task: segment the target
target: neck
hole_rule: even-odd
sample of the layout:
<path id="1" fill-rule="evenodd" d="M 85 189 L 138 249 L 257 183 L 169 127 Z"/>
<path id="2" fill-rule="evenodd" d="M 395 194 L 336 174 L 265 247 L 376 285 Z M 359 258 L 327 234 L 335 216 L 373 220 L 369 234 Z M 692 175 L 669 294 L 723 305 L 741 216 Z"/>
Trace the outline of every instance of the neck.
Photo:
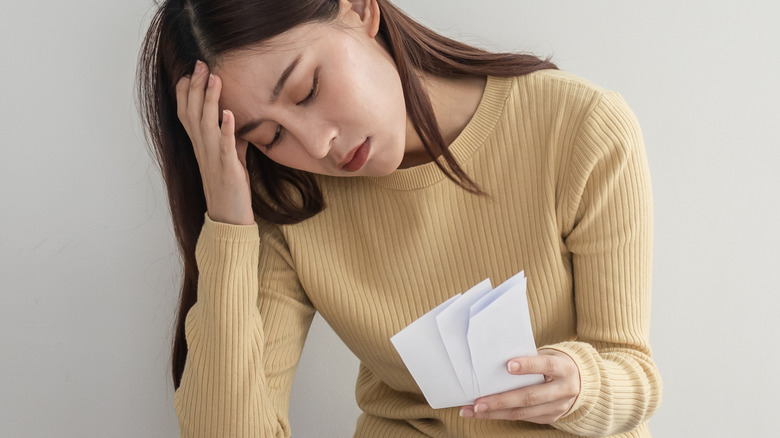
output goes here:
<path id="1" fill-rule="evenodd" d="M 483 94 L 487 78 L 483 76 L 468 76 L 453 78 L 448 78 L 430 75 L 422 73 L 419 77 L 424 90 L 428 95 L 432 105 L 433 111 L 446 146 L 449 146 L 463 130 L 475 113 Z M 406 168 L 430 162 L 432 158 L 424 147 L 422 141 L 413 128 L 411 120 L 407 120 L 406 144 L 404 157 L 399 168 Z"/>

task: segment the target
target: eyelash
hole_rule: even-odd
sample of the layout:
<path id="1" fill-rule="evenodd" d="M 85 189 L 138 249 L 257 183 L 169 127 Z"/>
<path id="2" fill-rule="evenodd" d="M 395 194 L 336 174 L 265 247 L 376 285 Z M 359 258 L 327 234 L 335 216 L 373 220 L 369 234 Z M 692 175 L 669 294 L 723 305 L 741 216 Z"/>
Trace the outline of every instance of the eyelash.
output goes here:
<path id="1" fill-rule="evenodd" d="M 312 87 L 308 95 L 300 102 L 296 104 L 305 106 L 313 102 L 317 95 L 318 90 L 319 74 L 319 69 L 315 70 Z M 265 146 L 266 150 L 270 149 L 276 144 L 280 142 L 283 134 L 281 125 L 278 125 L 275 135 L 273 139 L 269 144 Z"/>

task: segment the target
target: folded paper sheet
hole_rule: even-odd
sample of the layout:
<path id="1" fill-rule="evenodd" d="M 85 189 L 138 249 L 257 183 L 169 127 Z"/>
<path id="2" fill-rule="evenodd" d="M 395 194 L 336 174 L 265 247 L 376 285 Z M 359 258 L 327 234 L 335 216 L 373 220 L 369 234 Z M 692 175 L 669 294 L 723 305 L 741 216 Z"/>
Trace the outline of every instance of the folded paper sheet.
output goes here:
<path id="1" fill-rule="evenodd" d="M 473 404 L 476 398 L 543 382 L 543 375 L 510 375 L 506 369 L 506 362 L 515 357 L 537 355 L 532 331 L 526 295 L 526 279 L 522 271 L 493 290 L 488 278 L 464 293 L 456 295 L 427 313 L 392 337 L 391 341 L 431 406 L 435 409 Z"/>

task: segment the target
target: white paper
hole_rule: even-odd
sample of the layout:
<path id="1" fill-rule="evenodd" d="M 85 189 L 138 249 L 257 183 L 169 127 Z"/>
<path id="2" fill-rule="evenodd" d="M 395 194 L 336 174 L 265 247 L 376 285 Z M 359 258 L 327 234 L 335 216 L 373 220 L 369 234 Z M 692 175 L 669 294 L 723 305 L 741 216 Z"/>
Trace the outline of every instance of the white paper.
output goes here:
<path id="1" fill-rule="evenodd" d="M 439 333 L 436 323 L 436 315 L 458 299 L 460 293 L 422 316 L 390 339 L 425 396 L 430 406 L 436 409 L 467 404 L 470 398 L 463 391 Z"/>
<path id="2" fill-rule="evenodd" d="M 423 393 L 430 406 L 436 409 L 473 404 L 476 398 L 543 382 L 543 375 L 510 375 L 506 369 L 506 363 L 514 357 L 535 356 L 536 352 L 526 295 L 526 280 L 522 271 L 494 289 L 487 278 L 463 294 L 457 294 L 418 319 L 392 337 L 391 341 Z"/>
<path id="3" fill-rule="evenodd" d="M 471 361 L 471 354 L 468 344 L 467 338 L 471 305 L 476 302 L 492 290 L 490 279 L 485 279 L 461 296 L 440 313 L 436 317 L 439 334 L 442 339 L 460 384 L 464 392 L 471 401 L 478 397 L 478 387 Z"/>
<path id="4" fill-rule="evenodd" d="M 472 306 L 467 337 L 474 371 L 480 396 L 498 393 L 543 382 L 543 375 L 514 375 L 507 372 L 506 364 L 512 358 L 526 356 L 536 356 L 536 352 L 526 295 L 526 280 L 522 272 L 508 280 Z"/>

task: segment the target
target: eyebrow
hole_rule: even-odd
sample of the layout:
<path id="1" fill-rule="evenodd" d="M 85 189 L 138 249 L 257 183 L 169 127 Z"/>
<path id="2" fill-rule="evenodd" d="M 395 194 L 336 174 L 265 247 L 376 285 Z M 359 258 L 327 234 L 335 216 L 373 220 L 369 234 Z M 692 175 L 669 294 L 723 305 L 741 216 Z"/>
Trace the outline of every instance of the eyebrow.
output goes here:
<path id="1" fill-rule="evenodd" d="M 274 103 L 278 100 L 281 93 L 282 92 L 286 82 L 291 75 L 301 59 L 301 55 L 298 55 L 283 72 L 274 87 L 272 92 L 270 102 Z M 250 121 L 237 130 L 235 134 L 236 137 L 240 137 L 249 133 L 262 123 L 266 119 L 256 119 Z"/>

